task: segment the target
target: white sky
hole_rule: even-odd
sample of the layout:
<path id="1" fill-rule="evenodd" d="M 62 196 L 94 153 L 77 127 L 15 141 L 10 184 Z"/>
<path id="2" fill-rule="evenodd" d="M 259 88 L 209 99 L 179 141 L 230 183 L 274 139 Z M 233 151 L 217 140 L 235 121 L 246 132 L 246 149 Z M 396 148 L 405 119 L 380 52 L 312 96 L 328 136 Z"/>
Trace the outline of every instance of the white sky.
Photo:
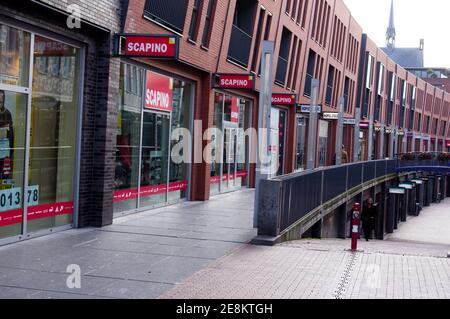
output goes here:
<path id="1" fill-rule="evenodd" d="M 396 47 L 419 47 L 420 39 L 425 38 L 425 67 L 445 67 L 450 68 L 450 0 L 394 0 L 394 16 L 396 32 Z M 344 0 L 352 15 L 368 35 L 380 47 L 384 47 L 386 30 L 388 25 L 391 0 Z"/>

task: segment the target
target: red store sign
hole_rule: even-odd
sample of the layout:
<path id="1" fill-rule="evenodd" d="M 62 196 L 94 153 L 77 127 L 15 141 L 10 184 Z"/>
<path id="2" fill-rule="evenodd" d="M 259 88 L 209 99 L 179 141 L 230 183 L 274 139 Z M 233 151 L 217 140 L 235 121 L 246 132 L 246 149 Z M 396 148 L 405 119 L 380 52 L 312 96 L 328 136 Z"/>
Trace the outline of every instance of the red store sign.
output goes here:
<path id="1" fill-rule="evenodd" d="M 179 53 L 179 41 L 178 37 L 171 35 L 155 35 L 123 34 L 118 36 L 117 54 L 122 56 L 139 57 L 144 57 L 166 59 L 178 59 Z"/>
<path id="2" fill-rule="evenodd" d="M 241 75 L 237 74 L 215 74 L 214 79 L 215 79 L 214 86 L 215 88 L 236 89 L 246 89 L 255 90 L 255 76 L 246 74 Z"/>
<path id="3" fill-rule="evenodd" d="M 450 141 L 447 141 L 446 143 L 446 147 L 450 147 Z"/>
<path id="4" fill-rule="evenodd" d="M 272 104 L 286 106 L 292 106 L 296 105 L 296 95 L 288 94 L 273 94 L 272 97 Z"/>
<path id="5" fill-rule="evenodd" d="M 148 109 L 170 112 L 172 111 L 173 93 L 173 80 L 172 78 L 148 71 L 147 73 L 146 80 L 145 108 Z"/>

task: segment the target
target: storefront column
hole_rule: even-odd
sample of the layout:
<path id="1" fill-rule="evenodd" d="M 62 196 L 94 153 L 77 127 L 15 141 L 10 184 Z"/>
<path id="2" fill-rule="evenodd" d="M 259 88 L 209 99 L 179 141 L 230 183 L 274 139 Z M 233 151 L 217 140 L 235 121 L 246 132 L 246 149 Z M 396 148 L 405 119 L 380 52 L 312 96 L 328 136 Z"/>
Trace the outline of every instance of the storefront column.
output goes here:
<path id="1" fill-rule="evenodd" d="M 211 89 L 212 85 L 212 78 L 210 74 L 204 74 L 201 81 L 198 85 L 196 94 L 198 97 L 195 104 L 194 120 L 201 121 L 202 125 L 201 132 L 196 130 L 201 129 L 194 126 L 193 139 L 193 153 L 194 155 L 192 167 L 191 193 L 190 200 L 195 201 L 204 201 L 210 199 L 210 181 L 211 163 L 206 163 L 203 157 L 203 151 L 211 141 L 205 141 L 201 142 L 202 150 L 195 149 L 196 146 L 201 144 L 195 142 L 198 138 L 203 140 L 203 135 L 205 131 L 213 126 L 214 108 L 214 95 Z M 201 157 L 201 161 L 195 157 Z"/>
<path id="2" fill-rule="evenodd" d="M 115 156 L 117 124 L 117 99 L 119 92 L 120 60 L 110 58 L 111 43 L 109 34 L 101 40 L 97 52 L 87 49 L 85 77 L 83 121 L 81 151 L 79 205 L 78 227 L 84 227 L 88 226 L 99 227 L 112 224 L 113 218 L 113 200 L 115 165 Z"/>

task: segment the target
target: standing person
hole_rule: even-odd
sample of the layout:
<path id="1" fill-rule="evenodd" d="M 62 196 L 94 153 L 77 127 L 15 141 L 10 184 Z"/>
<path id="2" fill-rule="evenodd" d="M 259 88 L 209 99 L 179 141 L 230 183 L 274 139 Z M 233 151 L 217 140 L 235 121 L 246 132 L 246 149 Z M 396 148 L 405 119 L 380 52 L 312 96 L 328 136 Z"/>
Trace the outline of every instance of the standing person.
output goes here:
<path id="1" fill-rule="evenodd" d="M 372 198 L 369 198 L 364 206 L 361 218 L 362 222 L 362 225 L 366 240 L 367 241 L 371 240 L 372 231 L 375 230 L 375 222 L 377 214 L 377 210 L 375 206 Z"/>
<path id="2" fill-rule="evenodd" d="M 342 147 L 341 156 L 342 164 L 346 164 L 349 163 L 348 157 L 348 153 L 346 152 L 345 147 L 343 144 Z"/>

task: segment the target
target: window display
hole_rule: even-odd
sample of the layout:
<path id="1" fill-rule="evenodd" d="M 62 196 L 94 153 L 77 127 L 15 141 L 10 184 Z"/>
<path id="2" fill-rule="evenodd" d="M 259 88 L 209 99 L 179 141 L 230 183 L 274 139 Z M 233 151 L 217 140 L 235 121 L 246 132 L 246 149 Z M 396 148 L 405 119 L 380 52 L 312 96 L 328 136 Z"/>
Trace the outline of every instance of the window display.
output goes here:
<path id="1" fill-rule="evenodd" d="M 80 49 L 59 41 L 0 24 L 0 238 L 22 235 L 72 224 L 74 211 L 74 196 L 75 162 L 77 142 L 77 125 L 79 97 L 80 59 Z M 32 53 L 34 63 L 30 64 Z M 33 82 L 30 86 L 30 75 Z"/>
<path id="2" fill-rule="evenodd" d="M 250 126 L 250 101 L 221 93 L 215 92 L 215 106 L 213 126 L 214 132 L 211 137 L 212 141 L 211 160 L 210 195 L 212 195 L 238 189 L 247 186 L 249 157 L 249 149 L 250 141 L 246 136 L 246 132 Z"/>
<path id="3" fill-rule="evenodd" d="M 131 212 L 139 208 L 153 207 L 187 198 L 189 168 L 189 164 L 172 157 L 172 150 L 178 143 L 182 142 L 183 136 L 177 129 L 190 129 L 192 90 L 192 84 L 129 64 L 123 63 L 121 67 L 121 93 L 119 106 L 114 203 L 114 210 L 116 214 Z"/>

